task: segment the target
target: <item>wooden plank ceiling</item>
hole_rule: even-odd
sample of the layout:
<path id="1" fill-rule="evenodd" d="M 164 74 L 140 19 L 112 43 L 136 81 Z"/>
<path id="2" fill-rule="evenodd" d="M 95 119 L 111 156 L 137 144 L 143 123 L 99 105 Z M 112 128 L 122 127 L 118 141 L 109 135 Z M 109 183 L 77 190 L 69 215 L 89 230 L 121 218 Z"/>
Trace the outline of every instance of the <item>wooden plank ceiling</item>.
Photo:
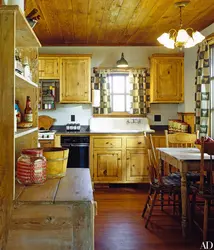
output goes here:
<path id="1" fill-rule="evenodd" d="M 114 46 L 118 45 L 125 46 L 146 46 L 159 45 L 156 39 L 164 32 L 167 32 L 170 28 L 179 28 L 179 9 L 174 6 L 174 3 L 178 1 L 170 0 L 25 0 L 26 4 L 26 8 L 25 13 L 28 14 L 34 8 L 38 8 L 41 19 L 34 29 L 39 39 L 43 46 L 61 46 L 65 45 L 82 46 Z M 183 20 L 184 28 L 191 27 L 200 31 L 214 22 L 214 0 L 191 0 L 183 11 Z"/>

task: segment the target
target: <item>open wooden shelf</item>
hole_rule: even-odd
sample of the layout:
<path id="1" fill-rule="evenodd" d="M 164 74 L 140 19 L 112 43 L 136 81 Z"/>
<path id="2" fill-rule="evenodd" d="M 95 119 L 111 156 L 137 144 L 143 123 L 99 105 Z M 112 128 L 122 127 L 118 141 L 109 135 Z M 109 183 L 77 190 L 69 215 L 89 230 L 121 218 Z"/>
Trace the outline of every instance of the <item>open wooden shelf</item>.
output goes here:
<path id="1" fill-rule="evenodd" d="M 22 75 L 17 72 L 15 72 L 16 88 L 23 88 L 30 87 L 34 87 L 38 88 L 38 84 L 35 83 L 30 80 L 27 79 Z"/>
<path id="2" fill-rule="evenodd" d="M 1 12 L 8 11 L 16 11 L 16 47 L 41 47 L 41 45 L 33 30 L 28 23 L 24 15 L 20 9 L 19 6 L 13 5 L 15 6 L 5 5 L 6 6 L 2 5 L 0 10 Z"/>
<path id="3" fill-rule="evenodd" d="M 30 127 L 32 128 L 18 129 L 17 128 L 17 132 L 15 134 L 15 138 L 18 138 L 34 132 L 38 130 L 38 127 Z"/>

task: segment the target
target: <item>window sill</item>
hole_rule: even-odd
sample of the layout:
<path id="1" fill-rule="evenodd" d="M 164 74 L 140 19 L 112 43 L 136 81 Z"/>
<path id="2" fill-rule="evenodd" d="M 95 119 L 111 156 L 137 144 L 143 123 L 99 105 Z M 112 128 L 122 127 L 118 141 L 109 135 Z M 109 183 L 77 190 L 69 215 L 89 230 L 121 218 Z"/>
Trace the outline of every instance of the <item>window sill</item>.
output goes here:
<path id="1" fill-rule="evenodd" d="M 146 115 L 139 114 L 141 115 L 135 114 L 131 114 L 127 112 L 113 112 L 109 114 L 93 114 L 93 117 L 146 117 Z"/>

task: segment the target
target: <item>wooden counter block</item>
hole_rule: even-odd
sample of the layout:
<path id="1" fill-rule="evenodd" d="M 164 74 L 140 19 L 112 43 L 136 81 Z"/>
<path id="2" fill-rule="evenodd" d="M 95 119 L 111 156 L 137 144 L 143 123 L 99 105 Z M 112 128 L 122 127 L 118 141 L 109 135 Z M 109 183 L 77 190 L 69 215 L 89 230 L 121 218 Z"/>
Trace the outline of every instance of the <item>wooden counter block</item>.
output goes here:
<path id="1" fill-rule="evenodd" d="M 7 250 L 15 250 L 18 245 L 20 250 L 59 250 L 63 249 L 76 250 L 94 250 L 94 203 L 89 169 L 67 169 L 67 175 L 63 178 L 59 179 L 47 180 L 44 185 L 37 185 L 25 187 L 22 192 L 18 197 L 15 203 L 14 210 L 12 214 L 12 222 L 10 228 Z"/>

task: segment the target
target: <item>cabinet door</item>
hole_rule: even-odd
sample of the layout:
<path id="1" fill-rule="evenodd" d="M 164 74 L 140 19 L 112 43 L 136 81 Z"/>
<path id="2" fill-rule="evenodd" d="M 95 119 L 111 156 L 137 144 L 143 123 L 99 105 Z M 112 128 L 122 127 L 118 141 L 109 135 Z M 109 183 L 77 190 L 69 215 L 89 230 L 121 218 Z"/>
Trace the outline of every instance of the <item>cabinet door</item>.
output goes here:
<path id="1" fill-rule="evenodd" d="M 151 61 L 151 102 L 158 103 L 178 103 L 183 102 L 183 73 L 184 75 L 183 68 L 183 57 L 158 57 L 156 58 L 152 58 Z"/>
<path id="2" fill-rule="evenodd" d="M 127 181 L 131 181 L 136 182 L 134 181 L 139 181 L 146 182 L 144 181 L 148 179 L 148 157 L 147 150 L 145 149 L 128 149 L 130 150 L 126 150 L 126 154 L 127 174 Z"/>
<path id="3" fill-rule="evenodd" d="M 116 181 L 120 181 L 122 180 L 122 176 L 121 159 L 122 151 L 114 151 L 106 150 L 102 151 L 98 150 L 100 151 L 94 151 L 94 156 L 93 154 L 94 159 L 93 162 L 94 162 L 93 166 L 94 170 L 93 172 L 94 180 L 97 181 L 112 182 Z"/>
<path id="4" fill-rule="evenodd" d="M 50 147 L 54 147 L 54 140 L 39 140 L 40 146 L 41 148 Z"/>
<path id="5" fill-rule="evenodd" d="M 39 60 L 39 78 L 42 79 L 59 79 L 59 58 L 53 57 L 40 57 Z"/>
<path id="6" fill-rule="evenodd" d="M 63 103 L 90 103 L 91 101 L 90 72 L 90 57 L 76 57 L 78 58 L 72 57 L 74 58 L 62 58 L 60 63 L 61 67 L 60 90 L 60 102 Z"/>

